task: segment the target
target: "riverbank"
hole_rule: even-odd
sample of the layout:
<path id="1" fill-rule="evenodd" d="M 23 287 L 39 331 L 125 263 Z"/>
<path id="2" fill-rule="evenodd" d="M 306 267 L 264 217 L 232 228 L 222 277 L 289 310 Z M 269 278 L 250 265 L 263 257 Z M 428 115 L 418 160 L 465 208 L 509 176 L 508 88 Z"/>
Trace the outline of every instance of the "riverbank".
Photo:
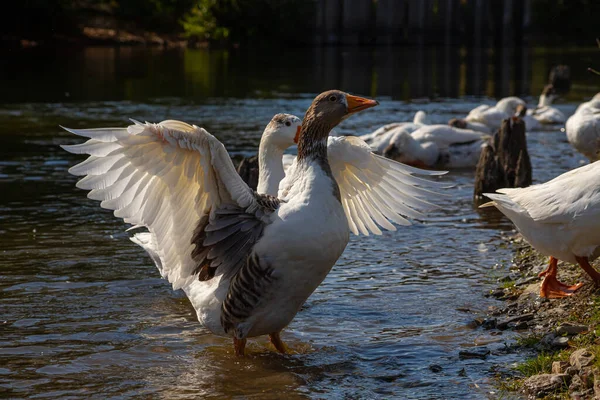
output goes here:
<path id="1" fill-rule="evenodd" d="M 519 236 L 510 240 L 516 251 L 509 275 L 501 279 L 501 286 L 487 295 L 503 300 L 503 305 L 491 311 L 480 323 L 483 329 L 512 330 L 520 332 L 522 336 L 511 349 L 530 355 L 515 367 L 515 374 L 498 374 L 498 386 L 502 392 L 520 392 L 530 398 L 561 399 L 567 398 L 582 399 L 600 398 L 600 302 L 599 291 L 578 266 L 559 262 L 559 281 L 569 284 L 584 282 L 584 286 L 570 297 L 559 299 L 546 299 L 538 297 L 541 279 L 537 275 L 547 267 L 547 258 L 540 255 Z"/>
<path id="2" fill-rule="evenodd" d="M 129 46 L 146 46 L 170 48 L 181 47 L 205 47 L 209 44 L 201 42 L 192 42 L 177 34 L 161 34 L 154 32 L 136 29 L 124 29 L 101 27 L 87 26 L 83 26 L 80 32 L 65 34 L 64 33 L 51 35 L 43 39 L 35 39 L 9 35 L 0 36 L 0 46 L 11 48 L 28 48 L 51 45 L 58 46 L 95 46 L 99 45 L 108 46 L 122 45 Z"/>

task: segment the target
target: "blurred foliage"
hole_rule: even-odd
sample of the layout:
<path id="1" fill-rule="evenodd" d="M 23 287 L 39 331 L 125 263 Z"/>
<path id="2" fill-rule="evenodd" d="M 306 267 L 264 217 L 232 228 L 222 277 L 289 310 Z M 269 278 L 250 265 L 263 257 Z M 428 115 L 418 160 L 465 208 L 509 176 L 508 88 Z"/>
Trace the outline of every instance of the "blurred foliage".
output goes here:
<path id="1" fill-rule="evenodd" d="M 182 23 L 186 36 L 201 39 L 218 40 L 229 39 L 235 42 L 248 42 L 256 39 L 295 42 L 306 42 L 305 36 L 308 31 L 315 11 L 314 1 L 302 0 L 197 0 L 195 6 L 182 18 Z"/>
<path id="2" fill-rule="evenodd" d="M 136 28 L 161 33 L 183 33 L 186 37 L 201 41 L 205 40 L 245 42 L 260 39 L 282 40 L 302 42 L 312 20 L 315 2 L 311 0 L 74 0 L 23 0 L 12 4 L 4 12 L 5 20 L 2 29 L 5 33 L 25 38 L 41 38 L 49 35 L 76 32 L 81 25 L 95 24 L 110 28 L 117 24 L 122 28 Z"/>

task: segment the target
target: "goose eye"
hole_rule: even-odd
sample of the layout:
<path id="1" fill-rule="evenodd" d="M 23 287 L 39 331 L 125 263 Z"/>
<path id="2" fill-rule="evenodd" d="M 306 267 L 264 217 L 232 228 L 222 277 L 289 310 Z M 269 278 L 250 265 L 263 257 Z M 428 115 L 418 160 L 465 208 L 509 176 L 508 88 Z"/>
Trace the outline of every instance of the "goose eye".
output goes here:
<path id="1" fill-rule="evenodd" d="M 286 120 L 285 125 L 289 127 L 290 125 L 291 127 L 291 122 L 289 121 L 287 121 Z"/>
<path id="2" fill-rule="evenodd" d="M 331 102 L 335 102 L 337 100 L 336 96 L 333 95 L 329 97 L 329 99 Z"/>

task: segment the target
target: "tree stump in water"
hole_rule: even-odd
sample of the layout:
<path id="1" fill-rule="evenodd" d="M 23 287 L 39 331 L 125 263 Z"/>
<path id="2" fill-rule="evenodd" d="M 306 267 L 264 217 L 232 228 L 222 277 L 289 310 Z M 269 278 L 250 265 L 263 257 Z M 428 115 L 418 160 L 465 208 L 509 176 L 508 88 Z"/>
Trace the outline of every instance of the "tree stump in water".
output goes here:
<path id="1" fill-rule="evenodd" d="M 258 183 L 259 173 L 258 156 L 244 157 L 237 168 L 237 172 L 248 185 L 251 189 L 256 190 Z"/>
<path id="2" fill-rule="evenodd" d="M 501 188 L 527 187 L 532 183 L 532 171 L 531 164 L 527 149 L 525 130 L 525 124 L 521 119 L 513 117 L 503 121 L 500 130 L 495 133 L 490 143 L 483 149 L 476 169 L 475 178 L 474 195 L 477 201 L 481 199 L 484 192 L 492 193 Z"/>

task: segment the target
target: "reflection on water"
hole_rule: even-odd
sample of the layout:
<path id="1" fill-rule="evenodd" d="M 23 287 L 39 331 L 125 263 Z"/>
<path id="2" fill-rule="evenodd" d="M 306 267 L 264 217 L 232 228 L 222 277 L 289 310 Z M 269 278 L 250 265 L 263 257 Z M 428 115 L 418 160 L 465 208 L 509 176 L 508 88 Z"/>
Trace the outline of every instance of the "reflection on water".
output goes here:
<path id="1" fill-rule="evenodd" d="M 57 145 L 79 141 L 57 127 L 58 123 L 78 128 L 122 124 L 130 117 L 155 121 L 172 118 L 198 122 L 222 140 L 233 155 L 255 153 L 261 131 L 275 112 L 303 113 L 315 92 L 327 87 L 346 85 L 360 93 L 373 92 L 401 97 L 428 96 L 432 93 L 475 94 L 467 67 L 459 65 L 454 72 L 433 63 L 429 70 L 400 61 L 408 54 L 439 58 L 437 50 L 406 50 L 387 64 L 378 61 L 382 50 L 322 51 L 318 57 L 294 56 L 294 62 L 277 60 L 260 70 L 260 55 L 195 51 L 157 52 L 153 50 L 100 48 L 74 52 L 68 60 L 50 62 L 46 76 L 37 64 L 22 72 L 1 96 L 26 97 L 16 86 L 40 85 L 31 96 L 52 102 L 5 104 L 0 110 L 0 265 L 0 397 L 29 397 L 254 398 L 361 398 L 480 399 L 488 396 L 490 371 L 496 364 L 509 365 L 516 357 L 502 353 L 513 334 L 506 332 L 498 336 L 469 327 L 474 316 L 499 303 L 483 296 L 507 270 L 513 252 L 503 246 L 502 234 L 513 227 L 497 215 L 481 215 L 471 206 L 473 171 L 455 171 L 444 178 L 451 186 L 449 200 L 426 222 L 375 237 L 353 237 L 343 257 L 282 336 L 297 354 L 282 356 L 274 353 L 265 339 L 251 340 L 248 359 L 233 358 L 229 339 L 215 337 L 199 326 L 187 300 L 161 279 L 144 252 L 128 240 L 122 223 L 76 188 L 67 168 L 82 158 L 62 151 Z M 465 114 L 481 101 L 470 98 L 425 102 L 384 99 L 380 106 L 346 121 L 339 127 L 342 133 L 366 133 L 384 123 L 410 119 L 417 109 L 426 110 L 435 124 Z M 562 132 L 556 130 L 528 135 L 535 181 L 544 181 L 578 165 L 582 159 L 567 143 Z M 485 344 L 494 354 L 485 360 L 459 360 L 459 349 Z M 572 97 L 586 97 L 587 91 L 576 80 Z M 495 90 L 503 84 L 495 78 L 481 90 Z M 485 82 L 497 73 L 487 69 L 476 82 Z M 576 103 L 558 105 L 568 115 L 574 111 Z M 363 63 L 357 54 L 368 54 L 373 64 Z M 71 102 L 71 100 L 106 98 L 110 101 Z M 72 94 L 68 102 L 62 102 L 65 90 Z M 432 372 L 431 364 L 440 365 L 442 372 Z M 259 88 L 269 95 L 264 98 L 254 93 Z M 455 83 L 451 76 L 469 77 Z M 542 87 L 533 80 L 525 85 Z M 399 78 L 386 86 L 395 73 Z"/>
<path id="2" fill-rule="evenodd" d="M 509 95 L 539 95 L 552 65 L 569 64 L 574 79 L 585 96 L 592 95 L 599 88 L 598 79 L 586 72 L 587 67 L 597 65 L 598 48 L 572 49 L 519 47 L 497 48 L 471 48 L 451 46 L 413 47 L 342 48 L 332 47 L 299 49 L 275 48 L 260 51 L 238 50 L 161 49 L 133 47 L 95 47 L 67 49 L 31 49 L 10 55 L 10 62 L 0 63 L 3 90 L 0 94 L 0 102 L 41 101 L 138 100 L 161 97 L 187 98 L 276 96 L 282 93 L 316 93 L 328 88 L 341 88 L 348 91 L 373 96 L 390 96 L 397 99 L 456 97 L 467 95 L 498 97 Z"/>

